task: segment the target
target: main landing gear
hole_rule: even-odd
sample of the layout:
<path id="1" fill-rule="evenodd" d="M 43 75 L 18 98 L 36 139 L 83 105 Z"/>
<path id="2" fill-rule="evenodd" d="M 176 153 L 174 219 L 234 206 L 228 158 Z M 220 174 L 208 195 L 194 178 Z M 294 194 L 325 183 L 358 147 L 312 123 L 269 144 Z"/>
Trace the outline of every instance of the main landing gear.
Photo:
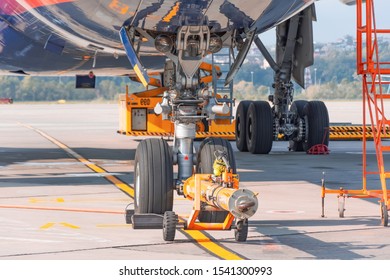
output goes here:
<path id="1" fill-rule="evenodd" d="M 274 71 L 274 93 L 269 96 L 269 102 L 261 101 L 241 101 L 236 112 L 236 143 L 239 151 L 248 151 L 254 154 L 267 154 L 271 151 L 273 140 L 289 140 L 289 150 L 296 152 L 304 151 L 308 152 L 311 148 L 321 144 L 327 146 L 329 142 L 329 120 L 327 108 L 322 101 L 309 101 L 299 100 L 293 101 L 294 91 L 293 78 L 300 86 L 305 87 L 304 69 L 313 64 L 313 52 L 312 21 L 314 14 L 313 8 L 311 7 L 277 26 L 276 31 L 276 55 L 274 59 L 257 36 L 253 41 Z"/>
<path id="2" fill-rule="evenodd" d="M 289 140 L 289 150 L 295 152 L 309 151 L 313 147 L 317 145 L 322 144 L 327 146 L 329 142 L 329 120 L 327 108 L 322 101 L 310 101 L 298 100 L 291 103 L 290 110 L 280 120 L 272 107 L 266 101 L 250 101 L 246 100 L 240 102 L 237 109 L 236 116 L 236 143 L 238 150 L 243 152 L 248 151 L 254 154 L 267 154 L 271 151 L 273 141 L 282 140 Z"/>

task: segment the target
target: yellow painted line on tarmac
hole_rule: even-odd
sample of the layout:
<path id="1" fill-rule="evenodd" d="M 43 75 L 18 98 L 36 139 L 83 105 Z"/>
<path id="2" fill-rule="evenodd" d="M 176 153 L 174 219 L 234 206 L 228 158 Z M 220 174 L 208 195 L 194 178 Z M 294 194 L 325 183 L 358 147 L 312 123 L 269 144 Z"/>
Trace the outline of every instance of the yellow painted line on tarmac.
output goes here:
<path id="1" fill-rule="evenodd" d="M 30 199 L 29 197 L 29 202 L 34 204 L 36 203 L 53 202 L 60 203 L 64 203 L 65 201 L 65 199 L 63 198 L 47 199 L 43 199 L 35 198 L 31 197 Z"/>
<path id="2" fill-rule="evenodd" d="M 50 228 L 54 226 L 56 224 L 54 223 L 48 223 L 44 225 L 39 228 L 42 229 L 42 230 Z"/>
<path id="3" fill-rule="evenodd" d="M 245 260 L 244 258 L 233 252 L 216 243 L 208 237 L 201 231 L 195 230 L 181 230 L 182 233 L 189 236 L 197 242 L 199 246 L 200 246 L 208 252 L 223 260 Z"/>
<path id="4" fill-rule="evenodd" d="M 79 154 L 74 151 L 66 145 L 42 131 L 38 129 L 28 125 L 21 123 L 18 124 L 32 130 L 36 132 L 62 149 L 74 158 L 92 170 L 97 173 L 107 173 L 107 171 L 90 161 L 86 159 Z M 134 198 L 134 192 L 133 188 L 126 183 L 116 177 L 112 175 L 106 175 L 102 177 L 104 178 L 131 197 Z"/>
<path id="5" fill-rule="evenodd" d="M 69 223 L 61 222 L 60 225 L 62 225 L 62 226 L 74 229 L 79 229 L 80 227 Z"/>
<path id="6" fill-rule="evenodd" d="M 220 245 L 207 236 L 201 231 L 197 230 L 185 230 L 181 229 L 180 232 L 190 239 L 194 240 L 200 248 L 213 255 L 223 260 L 245 260 L 245 259 L 232 251 Z M 179 223 L 185 223 L 187 218 L 190 217 L 187 215 L 179 215 Z"/>
<path id="7" fill-rule="evenodd" d="M 44 224 L 44 225 L 40 227 L 40 229 L 45 230 L 53 227 L 58 224 L 58 225 L 62 225 L 61 226 L 73 229 L 80 229 L 80 227 L 69 223 L 64 222 L 58 223 L 50 222 L 46 224 Z"/>

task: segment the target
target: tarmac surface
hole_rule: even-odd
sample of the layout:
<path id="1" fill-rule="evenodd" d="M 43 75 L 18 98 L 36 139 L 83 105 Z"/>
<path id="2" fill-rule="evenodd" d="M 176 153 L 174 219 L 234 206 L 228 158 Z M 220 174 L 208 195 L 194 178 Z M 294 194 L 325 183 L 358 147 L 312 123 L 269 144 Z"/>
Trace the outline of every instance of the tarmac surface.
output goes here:
<path id="1" fill-rule="evenodd" d="M 337 259 L 390 259 L 390 229 L 380 225 L 380 209 L 377 199 L 347 199 L 345 218 L 339 218 L 337 195 L 327 195 L 325 201 L 325 217 L 321 218 L 321 180 L 325 171 L 326 187 L 332 189 L 343 187 L 349 189 L 361 189 L 362 166 L 361 141 L 341 142 L 330 142 L 330 155 L 308 155 L 304 153 L 294 153 L 287 150 L 288 142 L 275 142 L 270 155 L 256 155 L 238 152 L 233 141 L 232 143 L 242 186 L 259 193 L 259 209 L 249 222 L 249 235 L 246 243 L 235 243 L 233 231 L 177 231 L 175 242 L 165 242 L 162 238 L 162 230 L 135 230 L 125 222 L 124 210 L 134 201 L 121 190 L 131 190 L 135 150 L 141 138 L 133 138 L 116 134 L 119 112 L 116 104 L 15 104 L 0 106 L 0 259 L 16 260 L 25 259 L 95 260 L 160 259 L 200 260 L 215 259 L 262 259 L 266 260 Z M 328 105 L 332 122 L 356 122 L 360 107 L 335 103 Z M 192 207 L 191 202 L 176 196 L 173 210 L 181 216 L 189 215 Z M 368 159 L 372 168 L 376 167 L 374 150 L 370 142 Z M 380 188 L 379 181 L 375 176 L 367 182 L 369 186 L 376 189 Z"/>

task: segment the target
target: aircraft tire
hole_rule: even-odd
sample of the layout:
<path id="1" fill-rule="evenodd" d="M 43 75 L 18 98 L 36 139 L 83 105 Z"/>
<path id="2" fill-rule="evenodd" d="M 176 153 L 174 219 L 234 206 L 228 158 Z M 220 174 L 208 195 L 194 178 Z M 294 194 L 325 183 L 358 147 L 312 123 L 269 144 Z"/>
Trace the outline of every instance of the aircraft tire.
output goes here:
<path id="1" fill-rule="evenodd" d="M 139 143 L 136 151 L 134 167 L 134 187 L 135 193 L 134 197 L 136 213 L 148 213 L 163 214 L 167 211 L 171 211 L 173 207 L 173 169 L 172 156 L 167 142 L 161 139 L 146 139 Z"/>
<path id="2" fill-rule="evenodd" d="M 267 154 L 271 151 L 272 147 L 273 139 L 273 118 L 271 108 L 268 102 L 264 101 L 255 101 L 250 104 L 248 110 L 246 121 L 246 139 L 248 150 L 253 154 Z"/>
<path id="3" fill-rule="evenodd" d="M 207 138 L 201 143 L 197 157 L 196 173 L 205 174 L 213 174 L 213 166 L 215 159 L 214 153 L 218 150 L 222 150 L 226 152 L 228 156 L 229 163 L 234 173 L 236 173 L 236 164 L 234 155 L 233 150 L 228 140 L 220 138 Z M 200 222 L 209 223 L 221 223 L 225 220 L 228 213 L 227 211 L 200 211 L 198 218 Z"/>
<path id="4" fill-rule="evenodd" d="M 299 100 L 295 101 L 291 104 L 290 111 L 296 113 L 296 115 L 300 118 L 304 118 L 304 109 L 308 102 L 309 101 L 303 100 Z M 299 141 L 290 140 L 289 143 L 289 148 L 291 151 L 298 152 L 304 151 L 303 145 L 304 139 L 303 139 Z M 295 124 L 298 124 L 298 120 L 297 120 Z"/>
<path id="5" fill-rule="evenodd" d="M 246 119 L 248 108 L 251 103 L 251 101 L 250 101 L 245 100 L 240 102 L 237 108 L 236 115 L 235 129 L 236 145 L 238 150 L 242 152 L 244 152 L 248 151 L 248 149 L 246 141 Z"/>
<path id="6" fill-rule="evenodd" d="M 324 102 L 320 101 L 311 101 L 306 104 L 304 109 L 304 113 L 306 121 L 307 137 L 306 141 L 303 142 L 303 147 L 304 151 L 308 150 L 312 147 L 319 144 L 323 144 L 328 146 L 329 142 L 329 120 L 328 111 Z"/>

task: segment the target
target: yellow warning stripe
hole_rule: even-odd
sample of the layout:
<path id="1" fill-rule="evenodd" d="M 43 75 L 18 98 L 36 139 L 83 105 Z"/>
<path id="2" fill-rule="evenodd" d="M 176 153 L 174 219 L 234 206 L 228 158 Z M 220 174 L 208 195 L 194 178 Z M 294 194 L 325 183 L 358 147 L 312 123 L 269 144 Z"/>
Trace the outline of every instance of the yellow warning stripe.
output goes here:
<path id="1" fill-rule="evenodd" d="M 36 132 L 62 149 L 74 158 L 92 170 L 97 173 L 107 173 L 107 171 L 97 165 L 86 159 L 77 153 L 61 142 L 42 131 L 38 129 L 25 124 L 19 123 L 21 125 Z M 134 189 L 123 181 L 112 175 L 105 175 L 104 178 L 109 181 L 121 190 L 134 199 Z"/>
<path id="2" fill-rule="evenodd" d="M 126 131 L 118 130 L 117 133 L 120 134 L 131 136 L 155 136 L 172 137 L 174 133 L 158 132 L 151 132 L 145 131 L 147 132 L 141 131 Z M 235 133 L 233 132 L 197 132 L 196 135 L 197 138 L 201 138 L 217 136 L 223 138 L 231 140 L 235 139 Z"/>

